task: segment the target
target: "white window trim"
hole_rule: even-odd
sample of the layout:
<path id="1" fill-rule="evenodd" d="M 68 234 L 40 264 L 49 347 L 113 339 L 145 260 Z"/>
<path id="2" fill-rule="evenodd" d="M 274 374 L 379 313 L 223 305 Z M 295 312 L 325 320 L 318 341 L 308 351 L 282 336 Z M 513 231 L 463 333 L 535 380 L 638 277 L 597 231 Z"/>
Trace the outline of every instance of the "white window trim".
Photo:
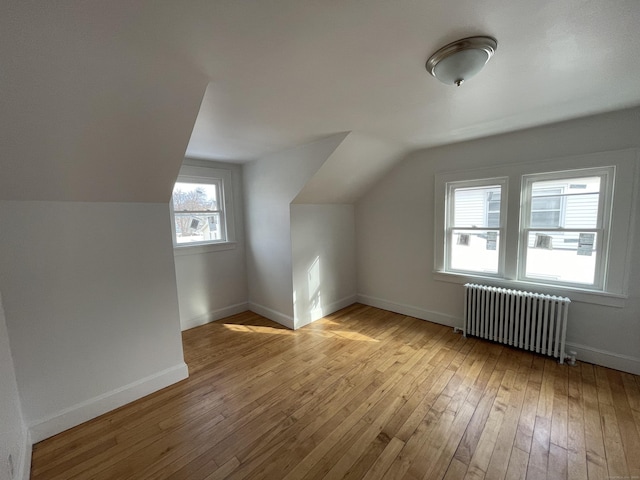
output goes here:
<path id="1" fill-rule="evenodd" d="M 223 230 L 226 234 L 226 239 L 220 240 L 179 244 L 176 241 L 175 222 L 173 208 L 173 202 L 171 198 L 170 205 L 171 229 L 175 256 L 187 255 L 225 250 L 236 248 L 235 218 L 233 208 L 232 177 L 231 171 L 226 169 L 199 166 L 184 164 L 181 168 L 176 182 L 197 183 L 218 183 L 220 187 L 220 199 L 223 206 Z"/>
<path id="2" fill-rule="evenodd" d="M 583 289 L 606 292 L 607 266 L 609 251 L 609 240 L 610 234 L 613 185 L 615 174 L 615 166 L 579 169 L 567 171 L 522 175 L 522 188 L 520 237 L 518 258 L 522 260 L 518 266 L 518 280 L 530 283 L 538 283 L 575 288 L 580 288 L 577 284 L 558 281 L 537 282 L 535 277 L 527 277 L 526 271 L 528 235 L 530 230 L 554 232 L 574 230 L 584 232 L 592 231 L 598 234 L 595 251 L 596 259 L 596 265 L 593 285 L 584 285 Z M 560 228 L 530 227 L 531 221 L 530 217 L 531 189 L 532 183 L 539 181 L 571 179 L 577 177 L 601 177 L 600 200 L 598 204 L 597 223 L 595 228 L 566 229 Z"/>
<path id="3" fill-rule="evenodd" d="M 498 270 L 495 274 L 489 273 L 482 274 L 483 276 L 500 278 L 504 277 L 505 252 L 503 241 L 506 230 L 507 209 L 506 200 L 508 197 L 508 177 L 465 180 L 446 183 L 447 198 L 451 198 L 451 194 L 455 189 L 462 188 L 466 188 L 483 187 L 497 185 L 501 187 L 502 194 L 500 204 L 500 227 L 456 227 L 451 224 L 454 217 L 454 203 L 449 201 L 446 205 L 445 230 L 445 234 L 448 241 L 445 241 L 445 249 L 444 268 L 446 272 L 474 275 L 476 272 L 466 270 L 454 269 L 451 266 L 451 251 L 453 230 L 463 228 L 466 230 L 495 230 L 499 231 Z"/>
<path id="4" fill-rule="evenodd" d="M 237 248 L 237 242 L 233 242 L 225 241 L 226 242 L 221 242 L 206 244 L 185 244 L 174 247 L 174 256 L 196 255 L 201 254 L 220 251 L 231 250 Z"/>
<path id="5" fill-rule="evenodd" d="M 624 307 L 629 296 L 625 294 L 616 294 L 602 291 L 586 290 L 580 288 L 520 281 L 501 278 L 492 278 L 484 276 L 465 275 L 447 272 L 439 272 L 433 272 L 434 280 L 463 285 L 467 283 L 480 283 L 485 285 L 531 291 L 552 295 L 569 297 L 573 301 L 615 307 Z"/>
<path id="6" fill-rule="evenodd" d="M 434 195 L 434 280 L 463 284 L 470 281 L 511 288 L 527 289 L 549 294 L 569 296 L 575 301 L 621 307 L 627 297 L 635 224 L 638 211 L 634 211 L 638 202 L 638 178 L 640 166 L 638 149 L 628 149 L 544 160 L 538 162 L 488 166 L 483 168 L 460 171 L 443 171 L 435 174 Z M 541 284 L 534 281 L 518 280 L 518 251 L 520 243 L 520 204 L 522 196 L 522 176 L 545 172 L 558 172 L 591 168 L 601 168 L 615 165 L 616 175 L 610 211 L 609 252 L 606 267 L 606 281 L 602 290 L 572 286 Z M 508 177 L 509 190 L 507 202 L 507 229 L 504 240 L 505 256 L 504 277 L 498 278 L 484 275 L 449 272 L 445 269 L 445 214 L 446 183 L 500 177 Z"/>
<path id="7" fill-rule="evenodd" d="M 218 210 L 203 212 L 201 213 L 218 214 L 220 218 L 220 222 L 221 240 L 209 240 L 189 242 L 184 244 L 178 243 L 175 225 L 173 229 L 173 240 L 174 246 L 180 246 L 187 245 L 191 246 L 215 244 L 227 242 L 226 211 L 224 204 L 224 183 L 221 178 L 189 176 L 185 175 L 178 176 L 177 183 L 181 183 L 201 185 L 215 185 L 217 188 L 217 201 L 220 206 Z M 170 205 L 172 217 L 175 219 L 175 209 L 174 211 L 173 200 Z M 180 213 L 186 213 L 181 211 Z"/>

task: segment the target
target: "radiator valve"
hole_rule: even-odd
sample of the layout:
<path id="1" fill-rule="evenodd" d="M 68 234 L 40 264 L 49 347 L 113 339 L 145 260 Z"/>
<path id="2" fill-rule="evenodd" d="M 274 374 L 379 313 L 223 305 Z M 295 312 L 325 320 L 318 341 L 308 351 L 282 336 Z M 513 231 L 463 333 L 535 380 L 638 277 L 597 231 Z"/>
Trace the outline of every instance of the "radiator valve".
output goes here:
<path id="1" fill-rule="evenodd" d="M 569 351 L 567 357 L 566 355 L 567 360 L 567 364 L 571 366 L 575 366 L 576 364 L 576 358 L 577 352 L 575 351 Z"/>

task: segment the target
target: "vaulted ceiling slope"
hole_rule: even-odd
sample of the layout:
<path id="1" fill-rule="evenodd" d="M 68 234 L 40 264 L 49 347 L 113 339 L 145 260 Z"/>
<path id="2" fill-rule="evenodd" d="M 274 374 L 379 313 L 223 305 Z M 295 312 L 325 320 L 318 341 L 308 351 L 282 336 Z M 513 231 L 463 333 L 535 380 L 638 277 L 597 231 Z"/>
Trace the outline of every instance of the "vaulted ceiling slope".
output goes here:
<path id="1" fill-rule="evenodd" d="M 139 30 L 140 21 L 146 12 L 135 2 L 1 2 L 0 19 L 0 200 L 39 200 L 168 202 L 208 80 L 193 64 L 156 45 L 147 36 L 155 32 Z"/>
<path id="2" fill-rule="evenodd" d="M 409 149 L 441 145 L 640 104 L 640 3 L 636 0 L 523 0 L 399 1 L 201 0 L 178 2 L 147 0 L 113 0 L 109 2 L 58 0 L 54 2 L 4 2 L 0 9 L 0 167 L 0 198 L 81 200 L 166 201 L 184 153 L 194 157 L 243 162 L 338 132 L 352 131 Z M 498 52 L 482 72 L 459 88 L 444 86 L 427 74 L 423 63 L 439 47 L 458 38 L 479 34 L 497 37 Z"/>
<path id="3" fill-rule="evenodd" d="M 318 170 L 298 194 L 292 203 L 299 204 L 350 204 L 354 203 L 379 180 L 398 161 L 403 158 L 406 151 L 401 144 L 382 140 L 359 132 L 349 132 Z"/>

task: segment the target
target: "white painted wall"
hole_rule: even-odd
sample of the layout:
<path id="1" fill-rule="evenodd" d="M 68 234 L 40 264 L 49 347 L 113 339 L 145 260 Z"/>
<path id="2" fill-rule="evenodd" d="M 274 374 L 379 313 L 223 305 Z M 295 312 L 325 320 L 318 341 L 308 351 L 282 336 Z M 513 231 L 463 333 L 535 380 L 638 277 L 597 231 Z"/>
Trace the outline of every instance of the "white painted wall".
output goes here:
<path id="1" fill-rule="evenodd" d="M 356 299 L 355 240 L 355 211 L 353 205 L 311 205 L 293 204 L 291 208 L 291 227 L 293 282 L 295 328 L 299 328 L 313 321 L 354 303 Z"/>
<path id="2" fill-rule="evenodd" d="M 356 204 L 357 270 L 359 301 L 450 325 L 460 325 L 463 312 L 463 289 L 461 285 L 436 280 L 432 272 L 434 263 L 434 174 L 441 172 L 520 162 L 531 162 L 580 154 L 640 147 L 640 109 L 631 109 L 448 146 L 420 151 L 410 155 Z M 622 308 L 573 302 L 571 306 L 567 340 L 578 353 L 578 358 L 640 374 L 640 246 L 635 246 L 632 251 L 629 296 Z M 634 239 L 640 240 L 640 222 L 636 220 Z"/>
<path id="3" fill-rule="evenodd" d="M 225 317 L 248 309 L 248 296 L 245 255 L 244 214 L 242 188 L 242 165 L 202 160 L 186 159 L 184 165 L 222 169 L 229 171 L 231 175 L 231 184 L 225 190 L 225 195 L 231 192 L 231 201 L 227 202 L 227 207 L 233 209 L 233 217 L 227 221 L 234 221 L 234 240 L 227 245 L 184 247 L 174 248 L 175 265 L 181 326 L 183 330 Z"/>
<path id="4" fill-rule="evenodd" d="M 247 267 L 250 308 L 259 313 L 290 328 L 294 328 L 292 265 L 290 204 L 312 176 L 328 158 L 344 138 L 346 134 L 336 134 L 309 144 L 267 156 L 244 166 L 245 221 L 246 229 Z"/>
<path id="5" fill-rule="evenodd" d="M 20 479 L 28 479 L 31 454 L 31 445 L 28 438 L 28 432 L 23 418 L 18 390 L 15 376 L 14 367 L 1 297 L 0 298 L 0 426 L 0 480 L 12 480 L 11 470 L 13 470 L 13 478 Z"/>
<path id="6" fill-rule="evenodd" d="M 0 201 L 0 284 L 24 416 L 35 442 L 186 377 L 187 371 L 183 361 L 175 277 L 167 204 Z"/>

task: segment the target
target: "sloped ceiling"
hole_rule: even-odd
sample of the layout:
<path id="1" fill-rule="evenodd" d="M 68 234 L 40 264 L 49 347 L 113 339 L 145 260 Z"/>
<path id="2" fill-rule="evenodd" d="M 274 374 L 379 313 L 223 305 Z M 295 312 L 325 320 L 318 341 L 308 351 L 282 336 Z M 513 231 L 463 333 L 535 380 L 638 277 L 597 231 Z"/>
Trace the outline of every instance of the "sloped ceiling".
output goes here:
<path id="1" fill-rule="evenodd" d="M 342 141 L 296 197 L 293 202 L 297 204 L 327 204 L 336 203 L 349 204 L 353 203 L 379 180 L 399 160 L 404 156 L 406 150 L 402 145 L 357 132 L 350 132 Z"/>
<path id="2" fill-rule="evenodd" d="M 411 149 L 440 145 L 640 104 L 640 2 L 633 0 L 511 0 L 412 1 L 201 0 L 162 2 L 155 0 L 114 0 L 107 2 L 58 0 L 50 2 L 10 1 L 0 6 L 0 198 L 112 201 L 166 201 L 185 151 L 191 157 L 243 162 L 338 132 L 352 131 Z M 498 52 L 482 72 L 459 88 L 442 85 L 426 73 L 423 63 L 436 48 L 457 39 L 480 33 L 498 38 Z"/>
<path id="3" fill-rule="evenodd" d="M 108 2 L 13 2 L 4 2 L 0 14 L 0 199 L 35 200 L 168 202 L 208 80 L 194 65 L 159 48 L 150 48 L 144 33 L 137 30 L 138 20 L 145 13 L 132 2 L 121 2 L 116 9 Z"/>
<path id="4" fill-rule="evenodd" d="M 189 147 L 190 155 L 233 160 L 256 157 L 338 131 L 353 131 L 399 143 L 410 148 L 421 148 L 467 140 L 640 104 L 640 2 L 633 0 L 463 0 L 446 2 L 431 0 L 272 1 L 218 1 L 185 10 L 175 1 L 173 17 L 179 18 L 179 38 L 173 38 L 212 76 Z M 431 53 L 453 40 L 476 34 L 492 35 L 499 41 L 496 55 L 480 74 L 459 88 L 443 85 L 427 73 L 423 65 Z"/>

